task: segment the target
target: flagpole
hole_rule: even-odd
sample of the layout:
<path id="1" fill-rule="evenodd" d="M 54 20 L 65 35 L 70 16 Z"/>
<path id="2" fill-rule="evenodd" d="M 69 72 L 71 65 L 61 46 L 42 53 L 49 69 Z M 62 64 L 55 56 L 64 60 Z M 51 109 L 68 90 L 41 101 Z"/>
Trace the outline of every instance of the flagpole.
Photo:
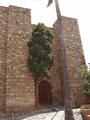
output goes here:
<path id="1" fill-rule="evenodd" d="M 63 89 L 64 93 L 65 107 L 65 120 L 74 120 L 72 109 L 72 107 L 70 95 L 70 90 L 68 78 L 67 68 L 67 64 L 66 51 L 65 45 L 64 41 L 65 43 L 64 39 L 65 41 L 64 36 L 64 29 L 63 25 L 62 18 L 59 6 L 59 4 L 58 0 L 55 0 L 56 11 L 57 15 L 57 21 L 59 26 L 60 24 L 59 30 L 60 28 L 59 35 L 59 40 L 61 41 L 61 45 L 62 49 L 61 47 L 62 53 L 63 64 L 64 62 L 63 67 L 64 75 L 64 79 L 63 84 L 64 82 L 63 86 L 64 84 L 64 91 Z M 51 2 L 53 2 L 53 0 L 49 0 L 49 4 Z"/>

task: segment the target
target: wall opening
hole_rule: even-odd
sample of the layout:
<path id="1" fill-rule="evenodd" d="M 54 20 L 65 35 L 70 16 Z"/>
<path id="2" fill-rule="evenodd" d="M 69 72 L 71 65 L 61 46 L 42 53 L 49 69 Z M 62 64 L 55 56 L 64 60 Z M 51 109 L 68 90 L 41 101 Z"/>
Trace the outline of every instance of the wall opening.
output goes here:
<path id="1" fill-rule="evenodd" d="M 42 105 L 48 105 L 52 104 L 52 97 L 51 84 L 50 86 L 49 82 L 45 81 L 41 81 L 38 88 L 39 90 L 39 104 Z"/>

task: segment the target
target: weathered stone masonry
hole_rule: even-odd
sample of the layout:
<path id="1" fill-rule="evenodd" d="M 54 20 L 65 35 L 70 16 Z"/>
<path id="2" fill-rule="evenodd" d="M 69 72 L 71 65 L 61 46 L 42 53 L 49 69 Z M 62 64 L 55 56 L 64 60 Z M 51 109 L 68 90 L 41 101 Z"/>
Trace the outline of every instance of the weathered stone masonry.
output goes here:
<path id="1" fill-rule="evenodd" d="M 65 31 L 64 36 L 65 34 L 65 41 L 66 49 L 67 61 L 68 77 L 70 84 L 71 92 L 71 96 L 73 103 L 74 104 L 78 105 L 82 103 L 83 103 L 84 99 L 83 92 L 82 93 L 84 83 L 83 80 L 81 73 L 78 71 L 80 71 L 80 67 L 84 65 L 85 65 L 84 55 L 83 53 L 81 40 L 79 32 L 78 24 L 76 19 L 72 19 L 68 18 L 68 22 L 66 17 L 65 17 L 64 16 L 63 21 Z"/>
<path id="2" fill-rule="evenodd" d="M 31 109 L 30 106 L 32 107 L 35 106 L 35 94 L 34 81 L 32 78 L 32 77 L 29 72 L 27 65 L 27 61 L 28 53 L 27 42 L 30 38 L 31 36 L 31 32 L 32 28 L 31 25 L 31 21 L 30 10 L 26 9 L 18 8 L 19 7 L 14 7 L 10 6 L 9 9 L 8 26 L 8 31 L 7 48 L 7 58 L 6 75 L 6 109 L 12 109 L 14 108 L 14 110 L 16 109 L 21 110 L 27 109 Z"/>
<path id="3" fill-rule="evenodd" d="M 8 23 L 7 25 L 8 21 L 8 8 L 2 7 L 0 7 L 0 110 L 5 110 L 5 102 L 6 98 L 5 100 L 6 97 L 5 92 L 6 94 L 6 89 L 4 88 L 6 88 L 5 84 L 6 78 L 6 46 L 7 32 L 7 27 Z"/>
<path id="4" fill-rule="evenodd" d="M 31 35 L 31 29 L 32 31 L 31 25 L 31 21 L 30 10 L 22 8 L 14 7 L 11 6 L 8 8 L 1 7 L 1 11 L 2 9 L 0 16 L 1 17 L 0 19 L 2 22 L 0 26 L 0 49 L 0 82 L 2 82 L 0 85 L 0 108 L 1 110 L 6 109 L 8 112 L 8 110 L 13 111 L 13 108 L 15 111 L 32 109 L 34 105 L 35 107 L 35 94 L 34 81 L 28 69 L 27 64 L 28 50 L 27 45 L 27 41 L 30 39 Z"/>
<path id="5" fill-rule="evenodd" d="M 29 9 L 12 6 L 8 6 L 10 7 L 0 7 L 0 110 L 3 111 L 14 111 L 12 112 L 21 111 L 29 111 L 35 108 L 35 98 L 39 106 L 38 93 L 36 97 L 35 95 L 35 86 L 33 77 L 29 71 L 27 64 L 28 52 L 27 42 L 30 40 L 32 30 L 33 26 L 31 23 L 31 13 Z M 67 59 L 68 74 L 68 78 L 70 83 L 71 99 L 72 97 L 73 104 L 80 104 L 85 102 L 85 98 L 82 93 L 83 87 L 83 79 L 78 71 L 79 67 L 84 64 L 85 64 L 82 47 L 77 22 L 77 20 L 72 18 L 62 17 L 63 18 L 63 22 L 65 34 L 65 40 Z M 51 30 L 53 31 L 54 35 L 52 51 L 54 58 L 54 62 L 52 67 L 51 68 L 51 80 L 47 80 L 46 78 L 41 79 L 37 84 L 37 93 L 39 90 L 39 85 L 43 80 L 48 82 L 49 83 L 51 87 L 52 97 L 53 104 L 62 105 L 64 104 L 63 87 L 63 64 L 62 55 L 61 44 L 59 40 L 59 28 L 56 20 L 53 27 Z"/>

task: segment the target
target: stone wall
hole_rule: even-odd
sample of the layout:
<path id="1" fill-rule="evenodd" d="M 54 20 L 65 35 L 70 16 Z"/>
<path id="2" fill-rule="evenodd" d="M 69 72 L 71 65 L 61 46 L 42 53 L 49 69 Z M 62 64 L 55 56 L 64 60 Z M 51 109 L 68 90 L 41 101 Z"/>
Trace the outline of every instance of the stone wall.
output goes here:
<path id="1" fill-rule="evenodd" d="M 53 62 L 50 72 L 51 72 L 51 80 L 49 80 L 51 83 L 53 90 L 52 88 L 53 98 L 53 104 L 58 104 L 62 106 L 64 104 L 63 97 L 63 74 L 62 71 L 63 73 L 62 69 L 63 69 L 62 61 L 63 63 L 62 58 L 61 46 L 60 41 L 58 35 L 59 35 L 57 31 L 58 28 L 55 26 L 56 27 L 52 30 L 54 37 L 52 44 L 52 48 Z"/>
<path id="2" fill-rule="evenodd" d="M 68 78 L 70 86 L 70 95 L 72 99 L 73 105 L 74 106 L 81 105 L 79 104 L 85 103 L 85 99 L 86 99 L 83 93 L 83 90 L 84 80 L 80 72 L 80 67 L 84 65 L 85 65 L 85 61 L 83 52 L 81 40 L 80 36 L 79 31 L 77 20 L 73 18 L 63 17 L 62 18 L 64 29 L 64 39 L 66 52 L 67 68 Z M 60 29 L 58 21 L 57 20 L 54 24 L 54 30 L 55 28 L 57 32 L 56 32 L 58 37 L 59 37 Z M 63 60 L 60 56 L 60 63 L 62 67 L 61 66 L 62 75 L 61 73 L 62 82 L 64 78 L 63 75 Z M 63 57 L 62 52 L 62 48 L 59 50 L 61 51 L 61 55 L 59 55 Z M 61 46 L 61 41 L 59 39 L 59 42 Z"/>
<path id="3" fill-rule="evenodd" d="M 35 108 L 35 95 L 34 80 L 31 75 L 28 69 L 27 63 L 28 53 L 27 41 L 30 39 L 31 35 L 31 29 L 32 31 L 31 22 L 31 16 L 30 11 L 31 10 L 18 7 L 11 6 L 9 7 L 8 22 L 8 30 L 7 47 L 7 58 L 6 75 L 6 110 L 9 111 L 15 111 L 13 112 L 20 111 L 24 111 L 28 110 L 29 111 L 33 109 L 34 106 Z"/>
<path id="4" fill-rule="evenodd" d="M 78 26 L 77 20 L 75 19 L 64 17 L 63 20 L 64 27 L 65 31 L 64 36 L 65 34 L 65 42 L 66 48 L 67 60 L 67 64 L 68 78 L 70 83 L 71 95 L 72 100 L 74 105 L 79 105 L 83 103 L 84 102 L 83 99 L 84 99 L 83 92 L 84 79 L 82 78 L 82 74 L 80 72 L 80 67 L 84 65 L 85 65 L 85 61 L 83 52 L 81 40 Z"/>
<path id="5" fill-rule="evenodd" d="M 31 36 L 32 28 L 36 25 L 31 25 L 31 14 L 29 9 L 12 6 L 7 7 L 9 8 L 1 7 L 0 8 L 0 110 L 5 110 L 14 112 L 29 111 L 35 108 L 35 103 L 36 101 L 39 105 L 38 100 L 38 94 L 37 92 L 37 96 L 35 96 L 35 85 L 34 80 L 30 72 L 29 71 L 27 64 L 28 52 L 28 48 L 27 43 Z M 72 18 L 64 17 L 62 17 L 63 21 L 64 28 L 65 42 L 66 49 L 67 67 L 68 77 L 70 84 L 70 94 L 72 99 L 73 105 L 78 105 L 82 103 L 85 103 L 86 99 L 82 92 L 83 90 L 83 86 L 84 82 L 82 77 L 79 71 L 80 67 L 80 66 L 85 65 L 85 62 L 82 47 L 77 20 Z M 63 87 L 63 78 L 64 80 L 63 74 L 64 76 L 63 67 L 64 64 L 63 59 L 62 49 L 62 44 L 59 38 L 60 26 L 59 27 L 58 22 L 57 20 L 54 24 L 52 29 L 50 28 L 54 35 L 54 38 L 52 44 L 53 64 L 50 70 L 51 74 L 51 79 L 41 78 L 37 84 L 36 88 L 38 92 L 38 87 L 41 81 L 44 80 L 48 81 L 48 82 L 51 86 L 52 90 L 53 104 L 62 105 L 64 104 Z"/>
<path id="6" fill-rule="evenodd" d="M 61 68 L 62 70 L 61 66 L 62 66 L 60 59 L 61 58 L 63 57 L 61 57 L 60 44 L 58 44 L 59 40 L 58 41 L 58 37 L 57 33 L 58 34 L 56 30 L 56 29 L 51 28 L 47 28 L 52 32 L 54 38 L 53 38 L 52 42 L 52 46 L 50 47 L 52 47 L 52 51 L 51 52 L 53 53 L 51 53 L 53 57 L 53 63 L 51 67 L 49 73 L 50 71 L 50 79 L 45 78 L 43 77 L 42 79 L 42 77 L 38 79 L 36 87 L 37 94 L 36 97 L 36 102 L 38 106 L 39 104 L 39 100 L 38 102 L 39 98 L 39 93 L 38 95 L 39 91 L 39 86 L 42 81 L 47 81 L 50 85 L 52 89 L 51 88 L 52 92 L 53 105 L 61 105 L 61 107 L 64 103 L 63 98 L 63 91 L 62 78 L 61 80 L 62 73 Z M 33 25 L 33 29 L 35 26 L 36 25 Z"/>
<path id="7" fill-rule="evenodd" d="M 0 111 L 4 111 L 5 109 L 5 88 L 6 74 L 5 76 L 6 72 L 6 45 L 7 33 L 7 29 L 8 17 L 7 19 L 8 13 L 8 8 L 4 7 L 0 7 Z"/>

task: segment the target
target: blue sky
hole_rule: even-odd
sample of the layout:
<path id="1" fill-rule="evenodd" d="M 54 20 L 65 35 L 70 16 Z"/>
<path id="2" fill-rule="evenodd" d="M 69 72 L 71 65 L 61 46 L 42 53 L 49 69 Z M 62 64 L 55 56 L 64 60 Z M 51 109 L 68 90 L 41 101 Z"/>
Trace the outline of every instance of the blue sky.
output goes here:
<path id="1" fill-rule="evenodd" d="M 78 21 L 81 37 L 83 47 L 86 63 L 89 63 L 90 61 L 90 34 L 89 30 L 90 24 L 90 12 L 89 14 L 90 8 L 90 0 L 59 0 L 60 7 L 61 13 L 64 17 L 65 16 L 76 18 L 78 19 Z M 4 6 L 13 5 L 22 7 L 29 8 L 32 10 L 32 23 L 37 24 L 38 22 L 42 22 L 46 24 L 48 26 L 53 26 L 51 25 L 55 22 L 56 18 L 55 8 L 54 3 L 48 8 L 46 7 L 48 0 L 0 0 L 0 6 Z"/>

